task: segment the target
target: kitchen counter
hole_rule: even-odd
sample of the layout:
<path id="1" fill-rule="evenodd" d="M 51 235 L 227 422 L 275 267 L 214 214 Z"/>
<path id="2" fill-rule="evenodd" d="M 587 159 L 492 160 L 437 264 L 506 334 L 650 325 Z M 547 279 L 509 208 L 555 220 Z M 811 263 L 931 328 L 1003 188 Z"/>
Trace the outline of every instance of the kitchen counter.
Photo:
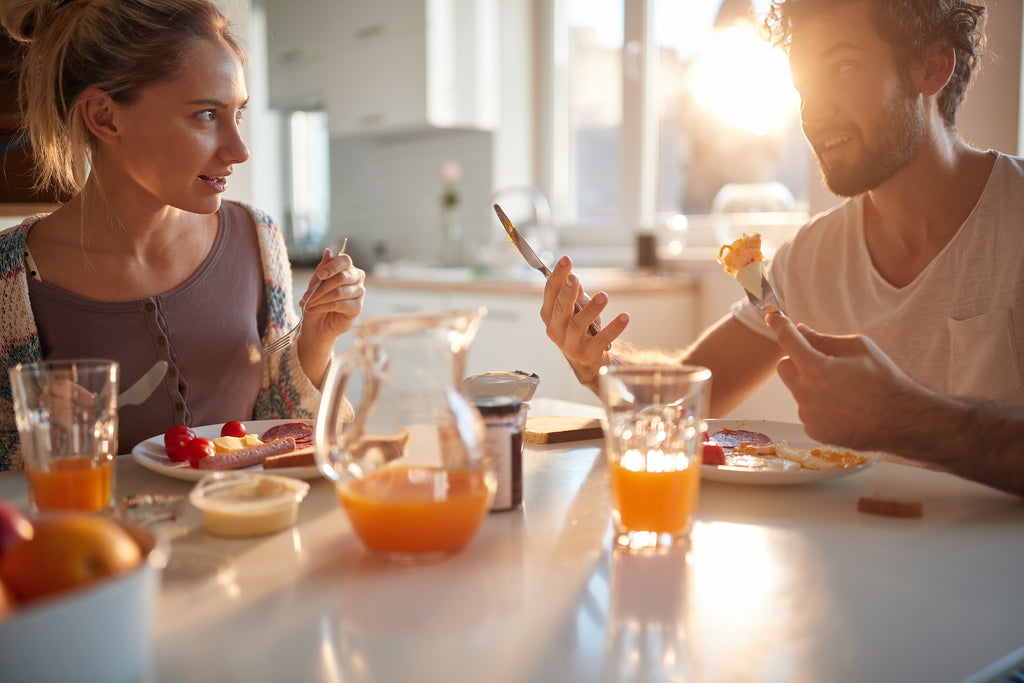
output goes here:
<path id="1" fill-rule="evenodd" d="M 480 268 L 441 268 L 382 264 L 366 277 L 368 285 L 403 289 L 535 294 L 539 296 L 544 287 L 545 278 L 537 271 L 528 268 L 496 271 Z M 686 273 L 663 274 L 620 268 L 576 268 L 575 272 L 588 292 L 645 293 L 671 291 L 696 291 L 699 282 L 694 275 Z"/>
<path id="2" fill-rule="evenodd" d="M 186 502 L 178 519 L 159 526 L 173 544 L 160 595 L 146 681 L 457 681 L 669 681 L 738 682 L 991 681 L 1024 656 L 1024 597 L 1018 576 L 1024 560 L 1024 506 L 1018 498 L 944 473 L 885 462 L 850 477 L 798 486 L 753 486 L 704 481 L 691 547 L 661 554 L 636 554 L 612 549 L 608 477 L 601 440 L 550 445 L 527 444 L 523 460 L 523 508 L 489 515 L 477 536 L 462 552 L 434 563 L 400 564 L 370 553 L 357 540 L 328 480 L 314 480 L 294 528 L 265 537 L 226 540 L 204 533 L 199 512 Z M 187 494 L 193 483 L 160 476 L 125 456 L 118 459 L 117 493 Z M 918 519 L 885 518 L 857 512 L 857 498 L 874 494 L 923 502 L 924 515 Z M 531 414 L 600 416 L 600 410 L 535 398 Z M 26 506 L 23 472 L 0 472 L 0 498 Z"/>

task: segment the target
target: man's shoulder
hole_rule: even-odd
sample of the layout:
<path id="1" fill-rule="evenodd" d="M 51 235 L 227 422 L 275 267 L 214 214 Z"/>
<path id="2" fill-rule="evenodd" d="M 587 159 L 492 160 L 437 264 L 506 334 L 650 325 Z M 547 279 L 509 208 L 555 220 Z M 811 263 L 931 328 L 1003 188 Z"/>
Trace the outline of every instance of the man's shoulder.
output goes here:
<path id="1" fill-rule="evenodd" d="M 836 239 L 840 236 L 858 228 L 861 214 L 861 204 L 859 196 L 843 200 L 838 204 L 811 217 L 805 225 L 794 236 L 793 242 L 826 241 Z"/>

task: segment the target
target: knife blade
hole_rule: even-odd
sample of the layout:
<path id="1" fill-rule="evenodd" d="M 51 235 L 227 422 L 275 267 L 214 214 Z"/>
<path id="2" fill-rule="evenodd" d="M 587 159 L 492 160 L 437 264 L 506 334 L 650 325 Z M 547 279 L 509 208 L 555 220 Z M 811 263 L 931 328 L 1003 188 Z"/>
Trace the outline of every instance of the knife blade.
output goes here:
<path id="1" fill-rule="evenodd" d="M 168 368 L 168 362 L 159 359 L 145 374 L 130 387 L 117 396 L 117 408 L 129 405 L 138 405 L 145 401 L 162 380 Z"/>
<path id="2" fill-rule="evenodd" d="M 550 277 L 551 272 L 528 243 L 522 236 L 498 204 L 494 204 L 494 209 L 510 240 L 531 267 L 542 273 L 546 279 Z M 588 333 L 593 336 L 597 334 L 600 330 L 595 321 L 588 326 Z M 574 304 L 574 308 L 577 313 L 583 308 L 577 300 Z"/>

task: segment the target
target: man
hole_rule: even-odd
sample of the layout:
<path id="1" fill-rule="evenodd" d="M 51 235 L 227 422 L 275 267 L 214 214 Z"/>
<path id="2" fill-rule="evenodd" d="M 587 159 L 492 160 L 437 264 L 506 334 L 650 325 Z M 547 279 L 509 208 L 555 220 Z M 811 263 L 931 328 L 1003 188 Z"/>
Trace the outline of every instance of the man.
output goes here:
<path id="1" fill-rule="evenodd" d="M 802 126 L 831 191 L 849 200 L 805 226 L 775 257 L 767 274 L 788 317 L 771 315 L 767 320 L 744 300 L 680 355 L 678 361 L 708 366 L 713 372 L 712 416 L 728 413 L 776 369 L 793 394 L 809 436 L 849 448 L 882 450 L 934 465 L 1000 489 L 1024 495 L 1024 189 L 1024 160 L 970 148 L 955 133 L 956 112 L 977 62 L 983 8 L 958 0 L 779 0 L 765 24 L 789 53 L 794 83 L 800 93 Z M 604 292 L 588 299 L 564 256 L 547 282 L 541 314 L 549 337 L 560 347 L 581 382 L 594 389 L 601 364 L 634 361 L 638 356 L 619 345 L 605 351 L 628 325 L 628 314 L 620 314 L 592 338 L 585 331 L 609 302 Z M 573 315 L 577 296 L 585 306 Z"/>

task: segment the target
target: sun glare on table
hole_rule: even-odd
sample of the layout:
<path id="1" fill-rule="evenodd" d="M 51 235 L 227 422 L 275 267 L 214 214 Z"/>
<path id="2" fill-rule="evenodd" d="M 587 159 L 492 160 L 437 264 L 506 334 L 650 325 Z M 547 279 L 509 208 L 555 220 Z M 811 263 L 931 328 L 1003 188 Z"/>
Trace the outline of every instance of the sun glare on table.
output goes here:
<path id="1" fill-rule="evenodd" d="M 783 130 L 798 110 L 798 96 L 792 84 L 787 56 L 760 38 L 754 25 L 735 25 L 716 33 L 695 64 L 691 79 L 692 91 L 697 102 L 724 120 L 759 135 L 764 135 Z"/>

